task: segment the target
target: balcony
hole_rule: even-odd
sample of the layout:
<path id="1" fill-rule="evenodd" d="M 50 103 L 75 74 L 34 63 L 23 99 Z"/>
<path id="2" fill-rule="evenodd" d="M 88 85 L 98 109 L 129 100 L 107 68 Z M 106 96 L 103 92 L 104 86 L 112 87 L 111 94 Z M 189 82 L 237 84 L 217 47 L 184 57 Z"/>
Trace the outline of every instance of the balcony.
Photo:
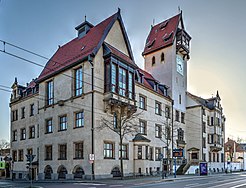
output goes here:
<path id="1" fill-rule="evenodd" d="M 215 144 L 217 143 L 214 144 L 211 146 L 210 147 L 211 152 L 218 152 L 222 150 L 222 146 L 219 144 Z"/>
<path id="2" fill-rule="evenodd" d="M 184 148 L 186 144 L 184 140 L 176 140 L 177 144 L 177 148 Z"/>
<path id="3" fill-rule="evenodd" d="M 189 43 L 191 39 L 191 38 L 188 33 L 184 30 L 182 29 L 178 29 L 178 31 L 176 35 L 176 46 L 177 52 L 179 52 L 184 55 L 188 55 L 189 53 Z"/>
<path id="4" fill-rule="evenodd" d="M 126 97 L 121 96 L 117 94 L 110 92 L 111 93 L 106 93 L 104 96 L 105 108 L 105 112 L 109 111 L 113 112 L 115 108 L 120 107 L 118 106 L 125 107 L 126 107 L 128 111 L 135 112 L 137 111 L 136 101 L 132 99 L 130 99 Z"/>

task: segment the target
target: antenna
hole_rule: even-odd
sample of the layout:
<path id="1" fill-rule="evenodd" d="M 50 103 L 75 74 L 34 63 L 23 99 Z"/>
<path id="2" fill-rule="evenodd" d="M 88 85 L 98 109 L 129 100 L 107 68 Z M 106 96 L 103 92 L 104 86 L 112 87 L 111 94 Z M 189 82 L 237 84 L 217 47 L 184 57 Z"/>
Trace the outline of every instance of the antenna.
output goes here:
<path id="1" fill-rule="evenodd" d="M 86 21 L 86 13 L 85 15 L 85 23 Z"/>

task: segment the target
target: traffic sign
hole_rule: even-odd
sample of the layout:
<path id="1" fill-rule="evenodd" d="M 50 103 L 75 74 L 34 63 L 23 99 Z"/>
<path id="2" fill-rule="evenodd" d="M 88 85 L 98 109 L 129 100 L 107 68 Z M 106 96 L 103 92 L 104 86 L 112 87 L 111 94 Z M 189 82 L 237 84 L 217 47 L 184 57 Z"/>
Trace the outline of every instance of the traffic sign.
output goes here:
<path id="1" fill-rule="evenodd" d="M 27 161 L 32 162 L 36 155 L 28 154 L 26 154 L 27 160 Z"/>
<path id="2" fill-rule="evenodd" d="M 183 149 L 173 149 L 173 157 L 183 157 Z"/>
<path id="3" fill-rule="evenodd" d="M 94 161 L 95 159 L 95 154 L 89 154 L 89 159 L 90 161 Z"/>

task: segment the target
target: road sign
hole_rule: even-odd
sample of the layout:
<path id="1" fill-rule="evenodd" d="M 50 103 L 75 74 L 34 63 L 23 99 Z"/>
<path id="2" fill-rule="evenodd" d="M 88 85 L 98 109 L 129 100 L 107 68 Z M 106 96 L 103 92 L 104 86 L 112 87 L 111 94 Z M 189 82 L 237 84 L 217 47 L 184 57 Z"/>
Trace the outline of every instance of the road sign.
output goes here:
<path id="1" fill-rule="evenodd" d="M 94 161 L 95 159 L 95 154 L 89 154 L 89 159 L 90 161 Z"/>
<path id="2" fill-rule="evenodd" d="M 183 149 L 173 149 L 173 157 L 183 157 Z"/>
<path id="3" fill-rule="evenodd" d="M 32 162 L 36 155 L 28 154 L 26 154 L 27 160 L 27 161 Z"/>

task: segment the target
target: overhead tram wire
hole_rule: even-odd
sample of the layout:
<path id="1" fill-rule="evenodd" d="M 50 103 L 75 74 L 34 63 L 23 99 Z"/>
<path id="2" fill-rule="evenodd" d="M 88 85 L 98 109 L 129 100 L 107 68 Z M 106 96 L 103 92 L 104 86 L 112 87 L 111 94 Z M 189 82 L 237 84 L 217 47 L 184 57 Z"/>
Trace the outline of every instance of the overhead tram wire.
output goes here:
<path id="1" fill-rule="evenodd" d="M 0 52 L 4 53 L 13 57 L 20 59 L 24 61 L 35 65 L 49 70 L 53 71 L 53 69 L 50 69 L 46 67 L 45 66 L 35 62 L 36 61 L 32 61 L 27 59 L 11 53 L 5 51 L 0 49 Z M 78 80 L 73 77 L 64 73 L 59 73 L 74 80 Z M 91 84 L 83 80 L 82 82 L 87 84 L 90 85 L 91 85 Z M 97 86 L 93 86 L 98 88 L 104 90 L 104 88 Z"/>
<path id="2" fill-rule="evenodd" d="M 1 41 L 4 45 L 5 46 L 7 44 L 20 50 L 22 50 L 33 55 L 35 55 L 46 60 L 56 63 L 62 66 L 63 66 L 63 64 L 57 61 L 55 61 L 49 58 L 39 54 L 26 49 L 18 46 L 14 44 L 4 41 L 0 39 L 0 43 Z M 93 77 L 100 80 L 102 80 L 102 79 L 95 76 Z M 83 74 L 85 74 L 91 76 L 90 74 L 83 72 Z M 66 60 L 69 61 L 71 60 L 75 57 L 70 58 L 72 59 Z M 4 46 L 4 51 L 6 51 L 5 48 Z M 42 66 L 44 67 L 43 64 Z"/>

